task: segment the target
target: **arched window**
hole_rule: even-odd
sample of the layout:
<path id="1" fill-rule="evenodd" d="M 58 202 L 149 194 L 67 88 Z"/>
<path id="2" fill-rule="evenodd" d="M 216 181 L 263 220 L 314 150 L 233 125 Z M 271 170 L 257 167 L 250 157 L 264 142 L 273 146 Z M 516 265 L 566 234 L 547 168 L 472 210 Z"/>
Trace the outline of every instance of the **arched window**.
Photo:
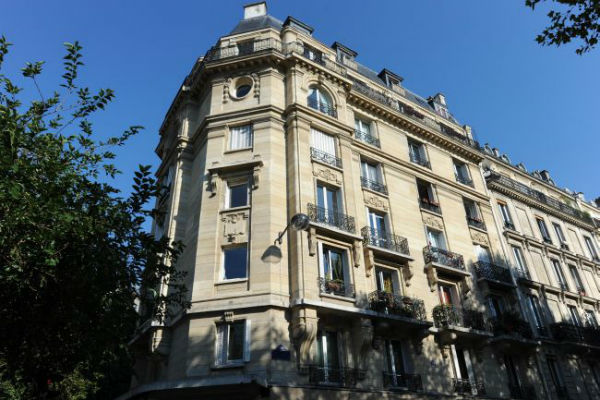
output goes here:
<path id="1" fill-rule="evenodd" d="M 322 112 L 333 117 L 337 117 L 337 113 L 330 96 L 324 91 L 318 87 L 314 86 L 309 89 L 309 94 L 307 100 L 308 106 L 312 108 Z"/>

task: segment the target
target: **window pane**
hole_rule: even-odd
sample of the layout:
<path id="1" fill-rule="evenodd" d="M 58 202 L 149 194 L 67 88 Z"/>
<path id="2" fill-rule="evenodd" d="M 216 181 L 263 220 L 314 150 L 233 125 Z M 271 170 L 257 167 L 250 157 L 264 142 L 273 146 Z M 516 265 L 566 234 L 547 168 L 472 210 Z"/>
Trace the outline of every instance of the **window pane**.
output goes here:
<path id="1" fill-rule="evenodd" d="M 252 125 L 245 125 L 231 128 L 230 135 L 230 149 L 234 150 L 244 148 L 251 147 L 252 143 Z"/>
<path id="2" fill-rule="evenodd" d="M 247 254 L 247 249 L 246 245 L 241 247 L 237 247 L 225 249 L 223 250 L 224 256 L 224 279 L 246 278 Z"/>
<path id="3" fill-rule="evenodd" d="M 248 205 L 248 195 L 247 184 L 243 183 L 245 184 L 230 186 L 229 189 L 229 208 L 244 206 Z"/>
<path id="4" fill-rule="evenodd" d="M 244 321 L 238 321 L 233 323 L 229 325 L 228 350 L 228 361 L 240 360 L 243 358 L 244 336 L 245 326 Z"/>

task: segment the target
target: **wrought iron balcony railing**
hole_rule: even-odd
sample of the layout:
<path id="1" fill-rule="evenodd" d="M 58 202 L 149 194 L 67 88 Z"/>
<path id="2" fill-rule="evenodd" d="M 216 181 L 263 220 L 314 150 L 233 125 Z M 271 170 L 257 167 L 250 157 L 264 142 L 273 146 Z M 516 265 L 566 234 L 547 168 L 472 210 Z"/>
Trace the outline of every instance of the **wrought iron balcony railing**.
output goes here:
<path id="1" fill-rule="evenodd" d="M 510 221 L 505 221 L 504 223 L 504 227 L 505 229 L 509 229 L 515 231 L 516 229 L 514 223 Z"/>
<path id="2" fill-rule="evenodd" d="M 356 385 L 357 381 L 361 379 L 364 375 L 364 371 L 355 368 L 335 367 L 326 367 L 318 365 L 304 365 L 300 367 L 303 373 L 308 374 L 310 384 L 318 385 L 352 387 Z"/>
<path id="3" fill-rule="evenodd" d="M 355 137 L 359 140 L 368 144 L 372 145 L 376 147 L 380 147 L 380 139 L 366 132 L 363 132 L 359 130 L 355 130 Z"/>
<path id="4" fill-rule="evenodd" d="M 387 187 L 383 183 L 365 178 L 361 176 L 361 184 L 363 188 L 365 188 L 376 191 L 383 194 L 387 194 Z"/>
<path id="5" fill-rule="evenodd" d="M 424 321 L 426 320 L 426 313 L 424 303 L 422 300 L 417 299 L 377 290 L 372 292 L 368 296 L 369 308 L 374 311 L 389 314 L 397 315 Z"/>
<path id="6" fill-rule="evenodd" d="M 418 164 L 427 168 L 431 169 L 431 165 L 429 161 L 424 157 L 420 156 L 422 155 L 416 154 L 411 152 L 410 155 L 409 153 L 411 162 Z"/>
<path id="7" fill-rule="evenodd" d="M 561 385 L 555 385 L 554 387 L 558 399 L 565 400 L 569 400 L 570 398 L 568 391 L 566 387 Z"/>
<path id="8" fill-rule="evenodd" d="M 432 262 L 444 265 L 456 269 L 465 270 L 464 260 L 462 255 L 445 250 L 440 248 L 429 246 L 425 246 L 423 250 L 424 258 L 426 264 Z"/>
<path id="9" fill-rule="evenodd" d="M 505 313 L 496 318 L 495 318 L 490 321 L 493 332 L 496 336 L 508 335 L 519 336 L 526 339 L 530 339 L 533 337 L 533 333 L 528 322 L 523 319 L 519 316 L 513 313 Z"/>
<path id="10" fill-rule="evenodd" d="M 569 323 L 562 322 L 560 323 L 555 323 L 550 325 L 550 330 L 554 339 L 563 342 L 571 342 L 585 344 L 595 346 L 600 346 L 600 330 L 596 328 L 579 326 Z"/>
<path id="11" fill-rule="evenodd" d="M 320 288 L 320 292 L 323 293 L 352 298 L 355 296 L 354 285 L 346 282 L 345 280 L 324 278 L 318 278 L 318 283 Z"/>
<path id="12" fill-rule="evenodd" d="M 310 203 L 307 204 L 307 213 L 310 220 L 317 223 L 322 223 L 350 233 L 355 233 L 355 222 L 354 218 L 345 214 L 341 213 Z"/>
<path id="13" fill-rule="evenodd" d="M 382 232 L 367 226 L 361 229 L 361 233 L 363 237 L 363 244 L 370 246 L 373 246 L 403 254 L 410 255 L 407 239 L 398 235 Z"/>
<path id="14" fill-rule="evenodd" d="M 483 381 L 479 380 L 476 381 L 472 381 L 468 379 L 460 379 L 454 378 L 452 381 L 453 386 L 453 390 L 455 393 L 471 395 L 472 394 L 483 395 L 487 394 L 485 388 Z"/>
<path id="15" fill-rule="evenodd" d="M 532 280 L 531 274 L 530 273 L 525 266 L 524 269 L 521 269 L 517 267 L 516 269 L 515 267 L 515 271 L 518 279 L 531 280 Z"/>
<path id="16" fill-rule="evenodd" d="M 278 40 L 271 38 L 256 40 L 238 43 L 238 44 L 222 47 L 214 47 L 209 50 L 204 57 L 203 61 L 207 62 L 220 60 L 233 57 L 244 56 L 267 50 L 272 50 L 280 52 L 282 51 L 282 43 Z"/>
<path id="17" fill-rule="evenodd" d="M 482 313 L 478 311 L 469 309 L 464 309 L 451 305 L 438 305 L 433 308 L 432 313 L 435 326 L 439 328 L 446 328 L 450 326 L 457 326 L 485 331 L 489 330 L 488 326 Z"/>
<path id="18" fill-rule="evenodd" d="M 566 204 L 561 202 L 523 184 L 505 176 L 491 171 L 487 178 L 486 178 L 488 182 L 497 184 L 520 193 L 553 209 L 561 212 L 588 224 L 593 225 L 593 220 L 589 215 Z"/>
<path id="19" fill-rule="evenodd" d="M 456 181 L 465 185 L 467 185 L 473 187 L 474 185 L 472 179 L 471 179 L 460 174 L 455 174 Z"/>
<path id="20" fill-rule="evenodd" d="M 311 147 L 311 158 L 324 163 L 338 168 L 342 168 L 342 160 L 334 155 L 323 151 L 313 147 Z"/>
<path id="21" fill-rule="evenodd" d="M 484 222 L 481 218 L 469 216 L 466 217 L 469 226 L 471 226 L 482 230 L 486 230 L 486 226 Z"/>
<path id="22" fill-rule="evenodd" d="M 533 400 L 538 399 L 534 387 L 530 385 L 518 385 L 509 384 L 510 395 L 512 399 Z"/>
<path id="23" fill-rule="evenodd" d="M 482 261 L 478 261 L 473 264 L 477 278 L 501 282 L 503 283 L 512 284 L 512 279 L 511 274 L 509 269 L 489 262 Z"/>
<path id="24" fill-rule="evenodd" d="M 434 212 L 438 214 L 441 214 L 441 208 L 439 204 L 440 203 L 435 202 L 435 201 L 428 198 L 419 198 L 419 203 L 421 208 L 424 209 Z"/>
<path id="25" fill-rule="evenodd" d="M 422 379 L 420 374 L 395 374 L 384 372 L 383 375 L 383 381 L 384 387 L 395 388 L 405 388 L 412 391 L 423 391 Z"/>
<path id="26" fill-rule="evenodd" d="M 327 104 L 316 99 L 311 97 L 307 98 L 307 104 L 309 107 L 319 111 L 334 118 L 337 118 L 337 111 L 335 106 Z"/>

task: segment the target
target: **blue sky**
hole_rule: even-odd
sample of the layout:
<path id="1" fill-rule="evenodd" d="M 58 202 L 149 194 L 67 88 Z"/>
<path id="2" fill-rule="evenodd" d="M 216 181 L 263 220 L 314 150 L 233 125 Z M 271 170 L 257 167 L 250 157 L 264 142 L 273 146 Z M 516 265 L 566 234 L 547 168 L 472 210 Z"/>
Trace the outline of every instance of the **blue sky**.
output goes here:
<path id="1" fill-rule="evenodd" d="M 598 169 L 600 138 L 598 125 L 600 90 L 600 49 L 582 57 L 574 53 L 575 45 L 559 48 L 539 46 L 533 38 L 547 24 L 547 8 L 541 7 L 534 12 L 524 6 L 524 0 L 502 1 L 454 1 L 432 0 L 406 1 L 328 1 L 318 0 L 288 1 L 268 1 L 269 13 L 282 20 L 291 15 L 314 27 L 316 37 L 327 44 L 338 41 L 357 51 L 359 61 L 377 71 L 385 67 L 404 77 L 404 86 L 425 97 L 443 91 L 451 110 L 461 122 L 472 125 L 480 142 L 488 142 L 506 152 L 514 162 L 524 162 L 528 169 L 548 169 L 559 186 L 585 192 L 587 200 L 600 196 Z M 14 44 L 2 72 L 13 77 L 26 61 L 46 60 L 44 79 L 40 84 L 48 93 L 55 88 L 62 71 L 63 42 L 79 40 L 84 47 L 85 67 L 80 79 L 93 88 L 110 87 L 116 91 L 117 98 L 105 113 L 94 120 L 94 127 L 100 135 L 117 134 L 130 125 L 143 125 L 146 129 L 118 152 L 117 166 L 125 173 L 117 179 L 116 186 L 128 192 L 132 174 L 138 164 L 159 165 L 154 149 L 158 141 L 158 128 L 180 84 L 198 56 L 203 55 L 218 37 L 229 32 L 242 17 L 242 5 L 249 1 L 107 1 L 98 2 L 66 1 L 11 1 L 6 3 L 0 16 L 0 33 Z"/>

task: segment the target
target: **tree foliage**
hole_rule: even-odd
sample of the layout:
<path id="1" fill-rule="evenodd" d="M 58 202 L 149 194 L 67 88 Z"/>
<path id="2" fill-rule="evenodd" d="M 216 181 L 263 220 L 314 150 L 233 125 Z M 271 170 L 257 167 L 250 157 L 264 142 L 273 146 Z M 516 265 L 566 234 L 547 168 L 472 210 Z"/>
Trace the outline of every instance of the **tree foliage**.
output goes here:
<path id="1" fill-rule="evenodd" d="M 550 10 L 547 15 L 550 18 L 551 24 L 543 30 L 543 32 L 536 37 L 536 41 L 543 45 L 554 45 L 558 46 L 566 44 L 574 40 L 581 40 L 582 42 L 576 50 L 577 54 L 581 55 L 595 48 L 600 37 L 600 0 L 550 0 L 559 4 L 560 10 Z M 526 0 L 526 5 L 533 9 L 540 3 L 547 0 Z"/>
<path id="2" fill-rule="evenodd" d="M 115 155 L 111 150 L 126 143 L 127 139 L 140 131 L 141 127 L 132 126 L 121 134 L 106 140 L 97 140 L 92 128 L 92 115 L 106 108 L 115 97 L 111 89 L 92 90 L 78 84 L 78 71 L 83 64 L 80 44 L 67 42 L 62 83 L 51 95 L 44 96 L 37 79 L 43 70 L 43 62 L 27 63 L 20 73 L 35 86 L 34 100 L 26 104 L 21 99 L 25 92 L 3 73 L 2 67 L 10 45 L 3 36 L 0 40 L 0 320 L 0 398 L 62 398 L 66 399 L 111 398 L 127 387 L 131 362 L 127 345 L 140 321 L 135 307 L 146 298 L 144 288 L 164 288 L 152 291 L 150 315 L 159 320 L 166 318 L 172 310 L 187 306 L 182 276 L 174 267 L 182 246 L 165 238 L 157 240 L 143 229 L 144 221 L 157 213 L 146 204 L 158 194 L 158 186 L 148 166 L 141 166 L 135 174 L 132 194 L 125 198 L 109 183 L 119 172 L 112 163 Z"/>

